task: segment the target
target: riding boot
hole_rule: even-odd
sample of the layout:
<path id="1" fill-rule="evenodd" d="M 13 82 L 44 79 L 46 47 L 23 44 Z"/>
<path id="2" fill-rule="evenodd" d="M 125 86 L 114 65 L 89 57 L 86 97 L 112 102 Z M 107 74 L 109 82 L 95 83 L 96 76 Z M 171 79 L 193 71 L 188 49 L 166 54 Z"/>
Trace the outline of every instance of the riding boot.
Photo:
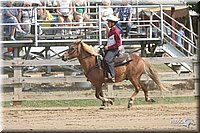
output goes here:
<path id="1" fill-rule="evenodd" d="M 108 79 L 112 79 L 112 77 L 110 73 L 108 71 L 107 74 Z"/>
<path id="2" fill-rule="evenodd" d="M 111 75 L 108 71 L 107 73 L 107 77 L 105 77 L 105 81 L 115 83 L 115 78 L 111 76 Z"/>
<path id="3" fill-rule="evenodd" d="M 111 78 L 112 80 L 112 78 L 109 72 L 106 71 L 105 76 L 105 81 L 109 81 Z"/>

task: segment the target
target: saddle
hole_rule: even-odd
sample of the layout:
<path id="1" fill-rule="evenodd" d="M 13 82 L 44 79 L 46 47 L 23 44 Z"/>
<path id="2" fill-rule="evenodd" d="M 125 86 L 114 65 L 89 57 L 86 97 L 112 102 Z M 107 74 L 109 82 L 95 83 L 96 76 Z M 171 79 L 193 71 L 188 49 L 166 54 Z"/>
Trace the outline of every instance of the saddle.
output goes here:
<path id="1" fill-rule="evenodd" d="M 116 56 L 113 61 L 114 61 L 114 66 L 117 67 L 117 66 L 121 66 L 130 62 L 131 60 L 132 62 L 132 60 L 129 54 L 124 52 L 124 49 L 120 49 L 118 54 Z M 104 68 L 103 57 L 104 59 L 105 53 L 103 49 L 100 49 L 99 51 L 100 57 L 97 56 L 97 61 L 99 65 L 99 67 Z"/>
<path id="2" fill-rule="evenodd" d="M 131 60 L 132 62 L 132 60 L 129 54 L 127 53 L 123 53 L 119 55 L 114 58 L 114 63 L 115 67 L 118 66 L 120 66 L 130 62 Z"/>

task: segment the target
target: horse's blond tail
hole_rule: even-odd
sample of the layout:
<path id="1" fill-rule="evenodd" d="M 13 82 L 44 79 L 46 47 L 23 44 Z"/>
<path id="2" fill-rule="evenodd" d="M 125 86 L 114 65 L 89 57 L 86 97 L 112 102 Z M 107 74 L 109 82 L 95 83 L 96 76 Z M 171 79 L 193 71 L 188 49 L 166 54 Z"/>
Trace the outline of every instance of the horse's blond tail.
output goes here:
<path id="1" fill-rule="evenodd" d="M 168 91 L 168 89 L 164 87 L 160 80 L 158 76 L 158 73 L 157 72 L 151 64 L 146 60 L 144 60 L 145 66 L 145 71 L 148 76 L 155 82 L 162 92 L 163 90 Z"/>

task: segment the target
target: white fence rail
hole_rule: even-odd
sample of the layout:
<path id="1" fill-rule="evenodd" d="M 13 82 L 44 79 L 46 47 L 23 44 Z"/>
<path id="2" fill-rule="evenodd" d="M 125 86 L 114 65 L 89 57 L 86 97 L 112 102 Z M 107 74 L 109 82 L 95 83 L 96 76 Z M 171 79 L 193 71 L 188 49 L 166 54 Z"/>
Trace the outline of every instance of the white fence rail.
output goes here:
<path id="1" fill-rule="evenodd" d="M 9 66 L 13 66 L 14 73 L 13 77 L 2 76 L 2 84 L 10 84 L 14 85 L 14 100 L 22 100 L 22 84 L 29 83 L 35 83 L 39 84 L 44 83 L 59 83 L 70 82 L 68 83 L 75 82 L 86 82 L 86 80 L 85 76 L 74 76 L 68 75 L 70 76 L 56 77 L 26 77 L 22 75 L 22 67 L 27 66 L 50 66 L 75 65 L 79 65 L 79 61 L 72 61 L 64 62 L 60 60 L 24 60 L 17 58 L 13 59 L 15 60 L 11 60 L 1 61 L 1 67 Z M 164 73 L 159 75 L 161 80 L 164 81 L 177 81 L 190 79 L 195 80 L 195 90 L 196 94 L 194 95 L 198 95 L 198 78 L 199 80 L 198 69 L 199 63 L 195 57 L 173 58 L 167 58 L 154 57 L 145 59 L 149 60 L 152 64 L 159 64 L 176 62 L 189 61 L 193 62 L 193 73 L 182 74 L 178 75 L 179 74 L 174 74 Z M 143 75 L 141 80 L 149 80 L 149 78 Z M 114 90 L 110 89 L 109 90 L 109 94 L 113 94 L 112 91 Z"/>

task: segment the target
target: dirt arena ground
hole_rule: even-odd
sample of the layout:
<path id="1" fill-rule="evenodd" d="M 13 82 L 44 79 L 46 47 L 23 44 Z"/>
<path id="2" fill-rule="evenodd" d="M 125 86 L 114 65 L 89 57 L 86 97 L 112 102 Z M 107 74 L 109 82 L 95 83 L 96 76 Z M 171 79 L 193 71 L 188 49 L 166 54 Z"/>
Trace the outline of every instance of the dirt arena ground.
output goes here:
<path id="1" fill-rule="evenodd" d="M 4 118 L 3 126 L 4 130 L 11 130 L 18 131 L 16 130 L 34 131 L 38 131 L 42 130 L 49 131 L 68 131 L 74 130 L 76 131 L 81 130 L 81 131 L 85 130 L 89 131 L 91 130 L 106 131 L 117 131 L 121 130 L 128 131 L 187 131 L 198 131 L 198 106 L 196 102 L 193 103 L 166 104 L 160 105 L 161 104 L 151 105 L 134 105 L 134 107 L 130 109 L 124 106 L 111 106 L 104 109 L 100 109 L 97 107 L 78 107 L 62 108 L 58 107 L 48 108 L 24 108 L 20 107 L 4 108 L 3 111 L 3 120 Z"/>
<path id="2" fill-rule="evenodd" d="M 198 108 L 199 110 L 197 99 L 196 102 L 190 103 L 162 104 L 134 105 L 131 109 L 127 109 L 127 106 L 110 106 L 100 110 L 99 106 L 87 107 L 55 107 L 43 108 L 27 107 L 29 108 L 21 107 L 15 107 L 3 108 L 3 127 L 4 131 L 32 131 L 30 132 L 39 131 L 81 131 L 85 130 L 90 131 L 121 131 L 119 130 L 128 131 L 171 131 L 196 131 L 199 129 L 198 118 L 199 120 Z M 75 91 L 71 91 L 71 93 L 67 94 L 66 91 L 61 88 L 54 90 L 50 87 L 51 89 L 49 93 L 49 89 L 35 87 L 38 89 L 33 89 L 29 91 L 23 93 L 23 99 L 49 99 L 50 96 L 52 100 L 53 99 L 63 99 L 75 97 L 87 94 L 89 98 L 94 97 L 94 92 L 89 90 L 83 91 L 82 90 L 80 94 Z M 176 90 L 181 89 L 170 96 L 183 94 L 181 93 L 187 94 L 187 90 L 183 91 L 183 86 L 190 90 L 194 87 L 189 88 L 190 84 L 182 84 L 182 82 L 179 86 L 175 86 Z M 3 95 L 4 100 L 8 100 L 12 98 L 13 93 L 12 90 L 6 89 L 7 90 Z M 132 90 L 125 89 L 124 91 L 128 91 L 131 95 Z M 137 97 L 143 97 L 142 91 Z M 151 96 L 156 96 L 156 93 L 150 93 Z M 194 95 L 189 93 L 188 93 L 188 95 Z"/>

